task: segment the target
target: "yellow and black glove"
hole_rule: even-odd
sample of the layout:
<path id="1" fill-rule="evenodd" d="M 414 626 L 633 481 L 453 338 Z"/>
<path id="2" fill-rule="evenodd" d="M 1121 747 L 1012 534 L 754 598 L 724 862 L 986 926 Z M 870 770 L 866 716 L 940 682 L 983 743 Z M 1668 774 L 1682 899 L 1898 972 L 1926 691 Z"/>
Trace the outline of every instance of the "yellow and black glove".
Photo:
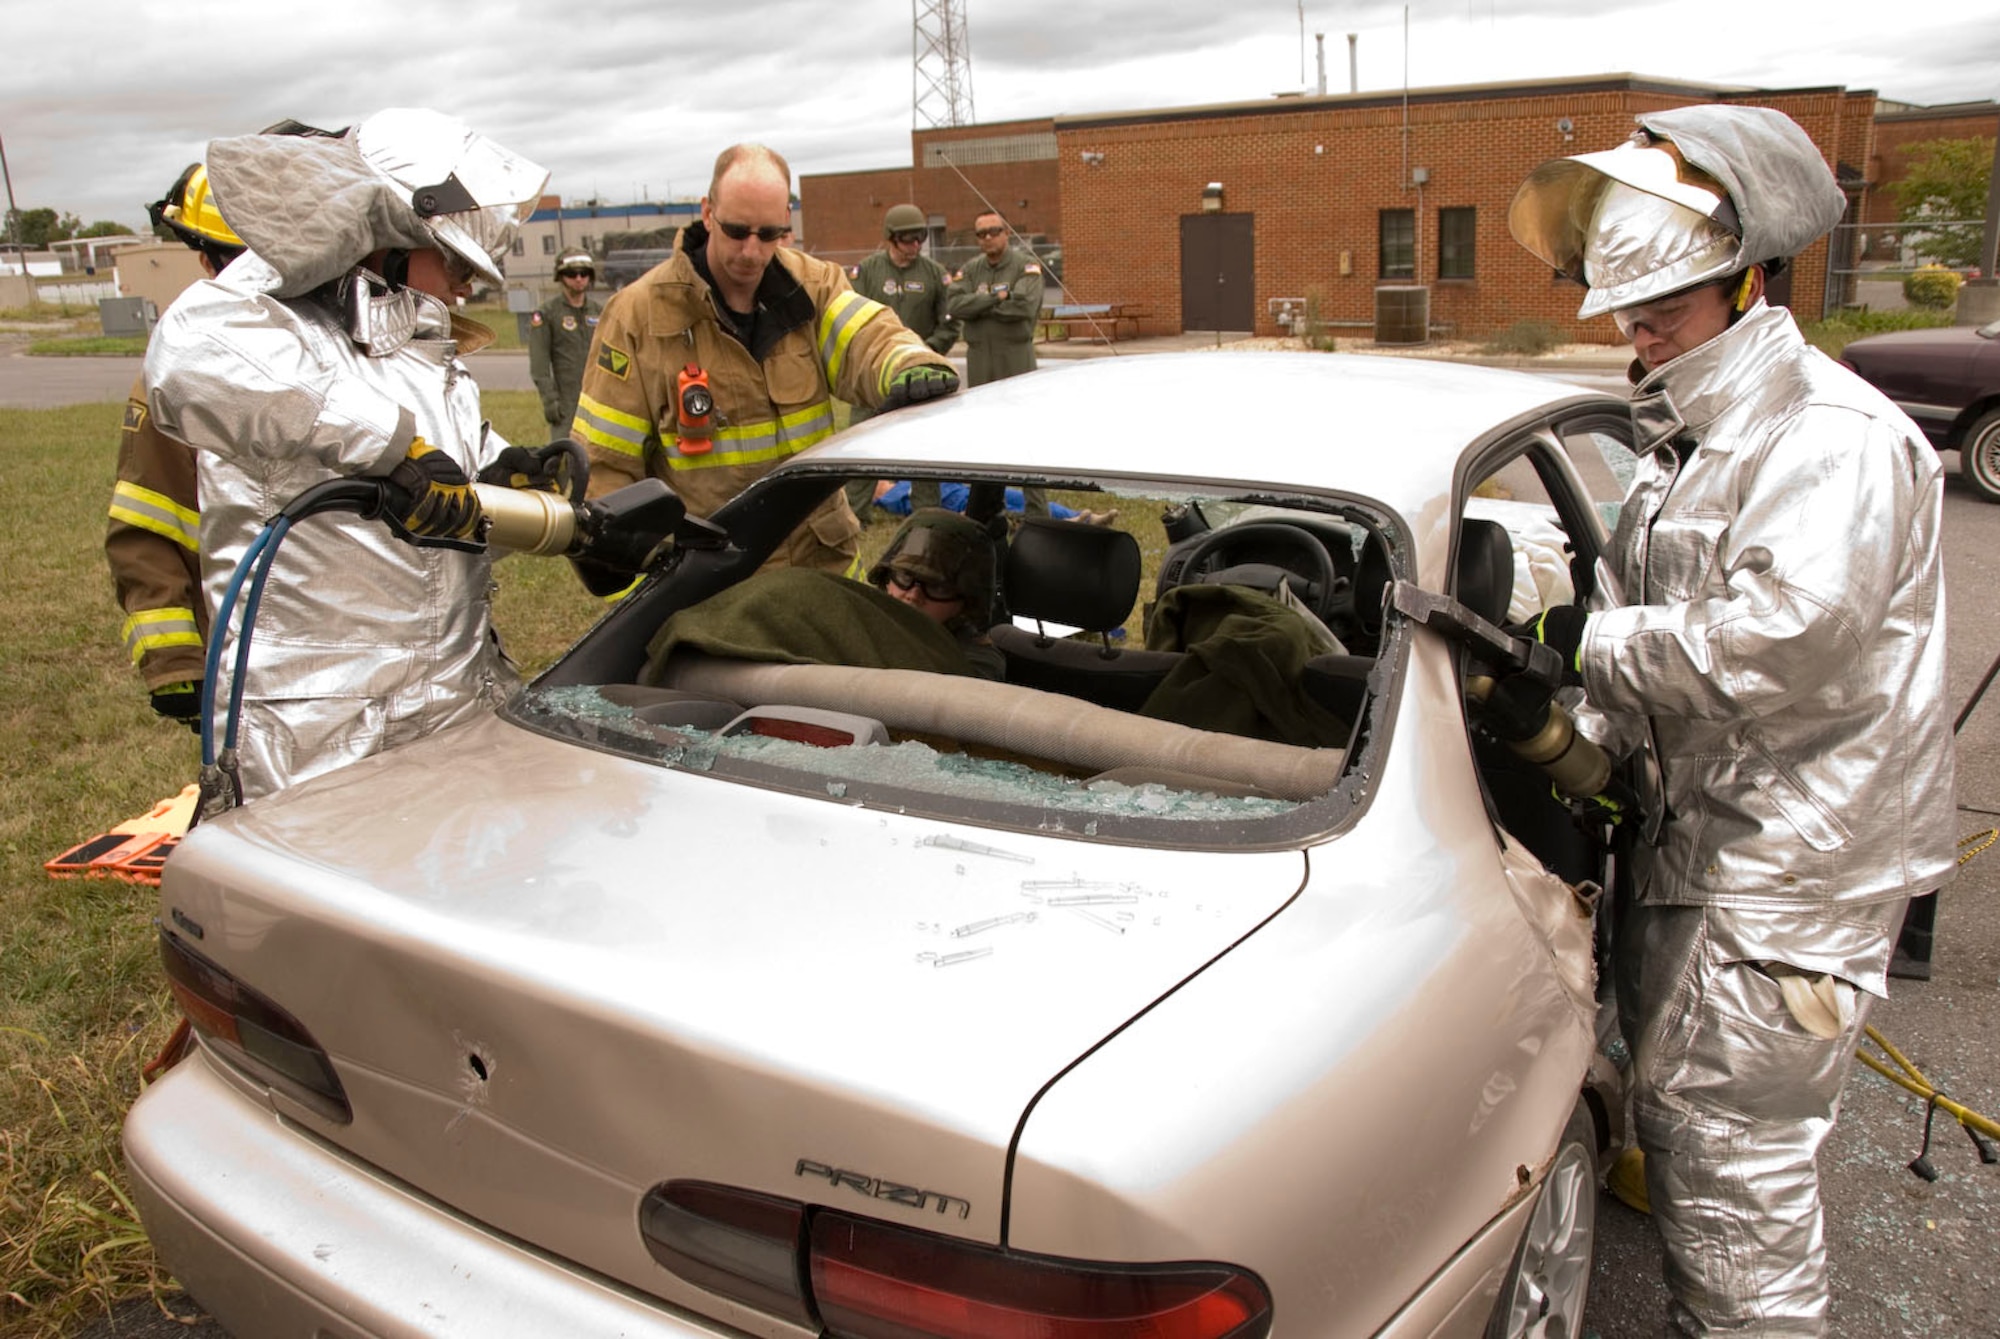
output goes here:
<path id="1" fill-rule="evenodd" d="M 890 381 L 883 407 L 884 411 L 951 394 L 959 388 L 959 380 L 955 369 L 925 363 L 896 374 Z"/>
<path id="2" fill-rule="evenodd" d="M 560 437 L 541 447 L 507 446 L 478 475 L 478 483 L 526 490 L 552 491 L 581 503 L 587 486 L 589 470 L 587 457 L 579 444 L 566 437 Z"/>
<path id="3" fill-rule="evenodd" d="M 186 725 L 191 731 L 200 732 L 201 681 L 167 683 L 150 691 L 150 702 L 153 710 L 164 719 Z"/>
<path id="4" fill-rule="evenodd" d="M 1506 628 L 1508 634 L 1544 644 L 1558 653 L 1563 669 L 1563 682 L 1568 685 L 1581 684 L 1580 650 L 1589 616 L 1585 610 L 1574 605 L 1557 605 L 1547 609 L 1531 622 Z"/>
<path id="5" fill-rule="evenodd" d="M 407 454 L 386 477 L 382 518 L 399 538 L 419 547 L 441 547 L 480 553 L 485 546 L 478 536 L 482 512 L 470 481 L 455 460 L 420 437 L 413 440 Z"/>

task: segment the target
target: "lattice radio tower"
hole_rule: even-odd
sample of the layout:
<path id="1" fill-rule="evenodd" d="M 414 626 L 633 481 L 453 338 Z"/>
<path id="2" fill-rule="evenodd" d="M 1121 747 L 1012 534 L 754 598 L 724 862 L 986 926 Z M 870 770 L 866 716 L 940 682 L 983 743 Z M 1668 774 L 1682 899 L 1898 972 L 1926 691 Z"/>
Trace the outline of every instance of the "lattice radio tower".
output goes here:
<path id="1" fill-rule="evenodd" d="M 970 48 L 966 16 L 966 0 L 913 0 L 913 128 L 968 125 L 974 122 Z"/>

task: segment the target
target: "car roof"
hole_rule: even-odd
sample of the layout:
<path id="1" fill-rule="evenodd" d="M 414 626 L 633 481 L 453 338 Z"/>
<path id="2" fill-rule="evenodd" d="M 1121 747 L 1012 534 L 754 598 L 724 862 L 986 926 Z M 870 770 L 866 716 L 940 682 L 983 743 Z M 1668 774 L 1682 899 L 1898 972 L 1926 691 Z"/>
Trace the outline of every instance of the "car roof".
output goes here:
<path id="1" fill-rule="evenodd" d="M 1423 359 L 1363 354 L 1198 353 L 1134 355 L 1070 361 L 870 420 L 797 458 L 793 468 L 840 463 L 933 464 L 1073 476 L 1115 472 L 1153 479 L 1227 480 L 1360 494 L 1408 512 L 1446 493 L 1465 448 L 1504 425 L 1567 402 L 1623 407 L 1616 398 L 1541 376 Z"/>

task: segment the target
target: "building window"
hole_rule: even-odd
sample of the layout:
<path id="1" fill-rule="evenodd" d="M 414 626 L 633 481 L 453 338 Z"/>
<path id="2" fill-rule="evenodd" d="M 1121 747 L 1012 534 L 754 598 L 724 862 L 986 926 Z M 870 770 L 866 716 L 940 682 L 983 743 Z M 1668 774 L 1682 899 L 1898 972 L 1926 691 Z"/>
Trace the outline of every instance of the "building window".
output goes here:
<path id="1" fill-rule="evenodd" d="M 1443 279 L 1472 279 L 1474 275 L 1476 209 L 1470 207 L 1439 209 L 1438 214 L 1438 278 Z"/>
<path id="2" fill-rule="evenodd" d="M 592 235 L 584 234 L 580 241 L 580 246 L 583 251 L 595 252 L 595 240 Z"/>
<path id="3" fill-rule="evenodd" d="M 1379 215 L 1379 237 L 1380 277 L 1384 279 L 1413 279 L 1415 275 L 1415 214 L 1411 209 L 1382 210 Z"/>
<path id="4" fill-rule="evenodd" d="M 542 243 L 542 251 L 544 255 L 553 255 L 557 251 L 556 238 L 550 234 L 544 234 L 541 239 Z"/>
<path id="5" fill-rule="evenodd" d="M 512 242 L 510 250 L 510 254 L 517 257 L 525 255 L 525 240 L 517 236 Z"/>

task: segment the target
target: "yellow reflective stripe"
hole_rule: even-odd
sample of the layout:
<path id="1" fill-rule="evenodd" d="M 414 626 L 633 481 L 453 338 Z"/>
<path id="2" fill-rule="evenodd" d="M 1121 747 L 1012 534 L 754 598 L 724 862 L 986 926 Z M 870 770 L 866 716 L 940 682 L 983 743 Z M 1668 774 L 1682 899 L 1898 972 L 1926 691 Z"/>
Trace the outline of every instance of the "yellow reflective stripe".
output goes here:
<path id="1" fill-rule="evenodd" d="M 133 662 L 137 664 L 149 653 L 170 647 L 188 646 L 200 648 L 202 642 L 195 616 L 190 608 L 170 608 L 136 611 L 125 620 L 121 634 Z"/>
<path id="2" fill-rule="evenodd" d="M 586 395 L 580 395 L 573 421 L 573 429 L 587 441 L 610 451 L 638 458 L 642 458 L 646 441 L 653 428 L 648 420 L 611 407 Z"/>
<path id="3" fill-rule="evenodd" d="M 109 512 L 112 519 L 161 536 L 192 551 L 198 551 L 199 531 L 199 512 L 180 505 L 168 496 L 127 481 L 116 482 Z"/>
<path id="4" fill-rule="evenodd" d="M 606 604 L 613 604 L 623 601 L 634 591 L 645 578 L 643 574 L 637 576 L 625 587 L 615 592 L 600 597 Z"/>
<path id="5" fill-rule="evenodd" d="M 867 566 L 864 562 L 861 555 L 857 553 L 843 573 L 843 577 L 853 581 L 865 583 Z"/>
<path id="6" fill-rule="evenodd" d="M 772 420 L 719 428 L 709 452 L 682 455 L 678 438 L 669 436 L 663 442 L 669 467 L 676 470 L 696 470 L 767 462 L 793 454 L 832 435 L 834 427 L 832 405 L 830 399 Z"/>
<path id="7" fill-rule="evenodd" d="M 838 384 L 846 352 L 855 334 L 868 322 L 885 309 L 883 305 L 849 291 L 838 293 L 821 313 L 818 324 L 819 356 L 830 387 Z"/>

